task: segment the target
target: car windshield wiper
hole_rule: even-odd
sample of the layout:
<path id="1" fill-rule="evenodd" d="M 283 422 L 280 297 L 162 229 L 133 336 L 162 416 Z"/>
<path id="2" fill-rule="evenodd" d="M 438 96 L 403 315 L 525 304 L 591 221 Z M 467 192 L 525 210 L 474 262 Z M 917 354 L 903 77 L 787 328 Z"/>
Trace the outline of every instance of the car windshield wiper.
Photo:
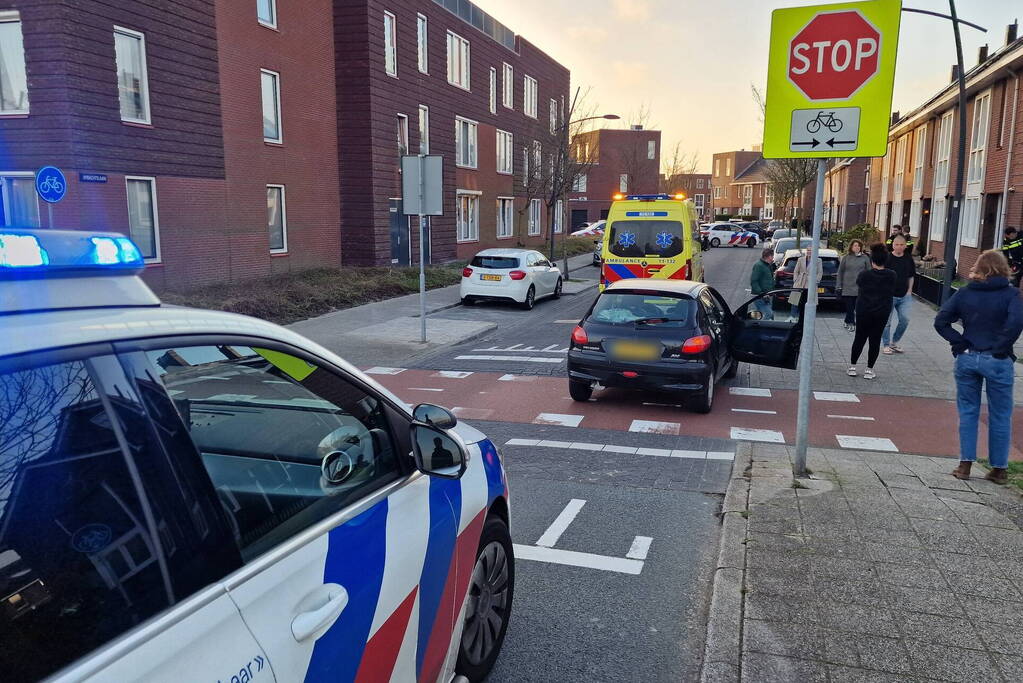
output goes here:
<path id="1" fill-rule="evenodd" d="M 637 325 L 644 324 L 656 324 L 672 322 L 685 322 L 686 319 L 663 317 L 655 317 L 651 318 L 638 319 L 633 322 Z"/>

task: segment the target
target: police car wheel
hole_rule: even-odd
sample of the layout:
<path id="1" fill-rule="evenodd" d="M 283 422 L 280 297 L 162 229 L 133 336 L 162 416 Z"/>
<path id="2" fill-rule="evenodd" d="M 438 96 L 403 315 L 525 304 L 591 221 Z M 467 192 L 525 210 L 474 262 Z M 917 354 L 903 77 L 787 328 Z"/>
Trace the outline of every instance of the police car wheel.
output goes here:
<path id="1" fill-rule="evenodd" d="M 757 242 L 756 238 L 752 237 L 747 240 L 746 245 L 747 247 L 751 248 L 755 247 Z"/>
<path id="2" fill-rule="evenodd" d="M 712 238 L 710 242 L 711 247 L 719 247 L 721 243 L 719 238 Z"/>
<path id="3" fill-rule="evenodd" d="M 500 652 L 507 630 L 512 604 L 515 574 L 512 544 L 507 525 L 498 517 L 490 516 L 484 525 L 466 599 L 463 628 L 456 667 L 457 672 L 472 681 L 482 681 L 492 669 Z"/>

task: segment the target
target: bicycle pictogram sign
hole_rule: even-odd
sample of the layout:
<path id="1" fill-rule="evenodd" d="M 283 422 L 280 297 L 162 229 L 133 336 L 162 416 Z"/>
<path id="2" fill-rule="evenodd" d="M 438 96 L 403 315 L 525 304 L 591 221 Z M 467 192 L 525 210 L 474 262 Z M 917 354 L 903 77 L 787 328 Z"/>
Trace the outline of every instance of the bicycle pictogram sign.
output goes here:
<path id="1" fill-rule="evenodd" d="M 828 112 L 820 111 L 816 117 L 807 122 L 806 129 L 809 133 L 814 134 L 820 131 L 822 126 L 834 133 L 838 132 L 843 128 L 843 123 L 841 119 L 835 117 L 835 111 Z"/>

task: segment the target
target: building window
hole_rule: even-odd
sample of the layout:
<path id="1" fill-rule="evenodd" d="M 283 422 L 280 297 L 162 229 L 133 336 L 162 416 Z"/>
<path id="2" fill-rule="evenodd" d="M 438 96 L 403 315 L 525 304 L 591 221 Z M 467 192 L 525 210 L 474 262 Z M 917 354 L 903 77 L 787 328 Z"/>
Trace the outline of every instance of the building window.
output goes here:
<path id="1" fill-rule="evenodd" d="M 731 158 L 726 158 L 725 163 L 725 176 L 729 176 L 730 177 L 732 172 L 731 165 Z"/>
<path id="2" fill-rule="evenodd" d="M 458 190 L 457 195 L 457 238 L 459 242 L 479 241 L 479 193 Z"/>
<path id="3" fill-rule="evenodd" d="M 16 12 L 0 12 L 0 114 L 27 114 L 29 110 L 28 92 L 20 15 Z"/>
<path id="4" fill-rule="evenodd" d="M 705 205 L 705 194 L 695 194 L 694 197 L 694 203 L 695 207 L 698 211 L 702 213 Z"/>
<path id="5" fill-rule="evenodd" d="M 587 174 L 579 174 L 574 177 L 572 191 L 575 192 L 587 192 Z"/>
<path id="6" fill-rule="evenodd" d="M 937 192 L 938 188 L 944 188 L 948 187 L 952 132 L 953 112 L 949 111 L 940 119 L 937 135 L 937 154 L 935 168 L 934 184 L 935 188 L 934 196 L 944 195 L 944 192 Z"/>
<path id="7" fill-rule="evenodd" d="M 462 167 L 477 168 L 477 135 L 478 127 L 476 122 L 456 117 L 455 123 L 456 165 Z"/>
<path id="8" fill-rule="evenodd" d="M 530 201 L 528 217 L 528 235 L 533 236 L 538 236 L 541 232 L 541 199 L 532 199 Z"/>
<path id="9" fill-rule="evenodd" d="M 702 178 L 697 178 L 696 181 L 696 188 L 699 189 L 703 189 L 704 187 L 704 179 Z"/>
<path id="10" fill-rule="evenodd" d="M 496 130 L 496 169 L 498 173 L 509 174 L 513 174 L 513 134 L 502 130 Z"/>
<path id="11" fill-rule="evenodd" d="M 384 45 L 385 69 L 387 74 L 393 76 L 397 76 L 396 43 L 396 20 L 394 15 L 389 12 L 384 12 L 383 20 L 384 28 Z"/>
<path id="12" fill-rule="evenodd" d="M 499 197 L 497 200 L 497 219 L 496 236 L 498 239 L 509 238 L 513 236 L 514 204 L 514 199 L 510 197 Z"/>
<path id="13" fill-rule="evenodd" d="M 40 216 L 35 185 L 34 175 L 29 172 L 21 173 L 0 175 L 0 225 L 11 227 L 40 227 Z"/>
<path id="14" fill-rule="evenodd" d="M 418 62 L 418 68 L 421 73 L 428 73 L 428 20 L 426 16 L 422 14 L 417 14 L 417 40 Z"/>
<path id="15" fill-rule="evenodd" d="M 489 70 L 489 110 L 491 114 L 497 114 L 497 73 L 496 68 L 491 67 Z"/>
<path id="16" fill-rule="evenodd" d="M 656 157 L 656 141 L 649 139 L 647 147 L 647 156 L 648 160 L 654 160 Z"/>
<path id="17" fill-rule="evenodd" d="M 281 106 L 279 86 L 280 77 L 278 73 L 263 69 L 261 73 L 261 78 L 263 129 L 263 137 L 265 142 L 281 143 L 283 141 L 281 121 Z"/>
<path id="18" fill-rule="evenodd" d="M 558 105 L 556 100 L 551 99 L 549 103 L 549 130 L 552 135 L 556 134 L 558 126 Z"/>
<path id="19" fill-rule="evenodd" d="M 539 180 L 542 174 L 542 143 L 539 141 L 533 141 L 532 146 L 533 155 L 532 162 L 532 178 Z"/>
<path id="20" fill-rule="evenodd" d="M 720 175 L 720 159 L 714 159 L 714 177 L 719 177 Z"/>
<path id="21" fill-rule="evenodd" d="M 121 121 L 150 124 L 150 111 L 144 35 L 132 30 L 114 27 L 115 55 L 119 93 Z"/>
<path id="22" fill-rule="evenodd" d="M 923 187 L 924 166 L 926 143 L 926 136 L 927 126 L 925 125 L 916 129 L 916 143 L 914 161 L 913 190 L 915 196 Z"/>
<path id="23" fill-rule="evenodd" d="M 259 23 L 270 28 L 277 28 L 276 0 L 256 0 L 257 10 L 257 18 Z"/>
<path id="24" fill-rule="evenodd" d="M 514 68 L 509 64 L 503 62 L 502 97 L 502 102 L 504 107 L 514 109 Z"/>
<path id="25" fill-rule="evenodd" d="M 419 115 L 419 153 L 424 155 L 429 154 L 430 149 L 429 118 L 429 108 L 424 105 L 420 105 L 418 109 Z"/>
<path id="26" fill-rule="evenodd" d="M 522 147 L 523 167 L 523 185 L 528 185 L 530 176 L 529 167 L 529 147 Z"/>
<path id="27" fill-rule="evenodd" d="M 155 178 L 149 177 L 126 176 L 126 185 L 129 226 L 129 236 L 139 248 L 146 261 L 155 262 L 160 260 L 158 213 L 155 185 Z"/>
<path id="28" fill-rule="evenodd" d="M 628 182 L 629 178 L 628 174 L 620 174 L 619 191 L 622 192 L 628 192 Z"/>
<path id="29" fill-rule="evenodd" d="M 448 30 L 447 37 L 447 60 L 448 82 L 466 90 L 470 90 L 470 50 L 469 41 Z"/>
<path id="30" fill-rule="evenodd" d="M 537 81 L 528 75 L 523 78 L 524 86 L 524 113 L 531 118 L 537 118 Z"/>
<path id="31" fill-rule="evenodd" d="M 283 185 L 267 185 L 267 219 L 270 249 L 271 253 L 287 253 L 287 233 L 286 210 L 285 189 Z"/>
<path id="32" fill-rule="evenodd" d="M 989 127 L 989 119 L 991 95 L 988 93 L 975 99 L 973 111 L 973 120 L 969 158 L 969 164 L 968 183 L 981 183 L 985 176 L 986 157 L 985 153 Z"/>
<path id="33" fill-rule="evenodd" d="M 562 233 L 563 227 L 564 210 L 563 201 L 559 199 L 555 204 L 553 220 L 554 222 L 554 233 L 558 234 Z"/>
<path id="34" fill-rule="evenodd" d="M 409 146 L 408 117 L 403 114 L 397 114 L 396 119 L 396 135 L 399 155 L 404 155 L 408 154 Z"/>

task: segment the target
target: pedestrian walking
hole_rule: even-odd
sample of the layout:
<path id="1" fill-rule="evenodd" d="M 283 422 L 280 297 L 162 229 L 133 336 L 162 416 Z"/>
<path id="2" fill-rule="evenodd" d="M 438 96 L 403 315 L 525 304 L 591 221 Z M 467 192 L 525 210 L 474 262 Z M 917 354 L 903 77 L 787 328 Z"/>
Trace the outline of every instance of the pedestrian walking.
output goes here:
<path id="1" fill-rule="evenodd" d="M 863 243 L 859 239 L 855 239 L 850 242 L 847 252 L 841 260 L 837 274 L 837 294 L 843 302 L 846 310 L 845 319 L 845 330 L 854 331 L 856 324 L 856 302 L 858 291 L 857 279 L 859 274 L 870 269 L 870 258 L 864 251 Z"/>
<path id="2" fill-rule="evenodd" d="M 988 408 L 988 458 L 991 469 L 986 478 L 998 484 L 1007 484 L 1007 470 L 1012 426 L 1014 362 L 1013 345 L 1023 331 L 1023 296 L 1010 282 L 1011 271 L 1003 254 L 996 249 L 983 252 L 970 274 L 970 283 L 961 289 L 942 306 L 934 321 L 936 331 L 950 343 L 955 360 L 954 373 L 957 389 L 957 406 L 959 417 L 960 461 L 953 474 L 957 479 L 968 479 L 976 455 L 982 388 L 986 388 Z M 957 322 L 962 324 L 962 333 L 951 325 Z"/>
<path id="3" fill-rule="evenodd" d="M 915 274 L 915 262 L 907 247 L 906 239 L 902 234 L 896 235 L 892 243 L 892 251 L 889 255 L 885 266 L 896 273 L 897 279 L 897 284 L 894 295 L 892 315 L 897 318 L 897 324 L 893 335 L 891 329 L 891 319 L 886 326 L 882 335 L 883 353 L 887 355 L 904 352 L 899 343 L 907 330 L 910 320 L 910 311 L 912 304 L 912 287 Z"/>
<path id="4" fill-rule="evenodd" d="M 859 273 L 857 277 L 856 322 L 855 334 L 850 357 L 851 364 L 847 372 L 848 376 L 857 377 L 857 364 L 865 344 L 869 343 L 866 369 L 863 376 L 866 379 L 876 379 L 874 367 L 880 351 L 882 333 L 891 315 L 897 283 L 897 276 L 893 271 L 886 268 L 889 254 L 885 245 L 877 243 L 870 246 L 870 268 Z"/>
<path id="5" fill-rule="evenodd" d="M 751 293 L 755 296 L 763 295 L 774 289 L 773 260 L 775 251 L 770 247 L 762 249 L 761 258 L 753 265 L 750 282 L 751 288 Z M 753 302 L 753 307 L 762 314 L 762 320 L 774 320 L 772 296 L 761 296 Z"/>
<path id="6" fill-rule="evenodd" d="M 1023 239 L 1019 238 L 1018 230 L 1012 226 L 1005 227 L 1003 244 L 1001 249 L 1007 260 L 1011 271 L 1010 280 L 1015 286 L 1021 286 L 1021 274 L 1023 274 Z"/>
<path id="7" fill-rule="evenodd" d="M 799 306 L 803 299 L 804 293 L 808 288 L 809 284 L 809 278 L 808 265 L 811 248 L 806 248 L 800 255 L 797 260 L 794 270 L 793 277 L 793 287 L 800 291 L 794 292 L 790 298 L 790 303 L 795 309 Z M 822 260 L 818 255 L 817 262 L 817 271 L 816 278 L 818 285 L 823 277 L 823 264 Z"/>

